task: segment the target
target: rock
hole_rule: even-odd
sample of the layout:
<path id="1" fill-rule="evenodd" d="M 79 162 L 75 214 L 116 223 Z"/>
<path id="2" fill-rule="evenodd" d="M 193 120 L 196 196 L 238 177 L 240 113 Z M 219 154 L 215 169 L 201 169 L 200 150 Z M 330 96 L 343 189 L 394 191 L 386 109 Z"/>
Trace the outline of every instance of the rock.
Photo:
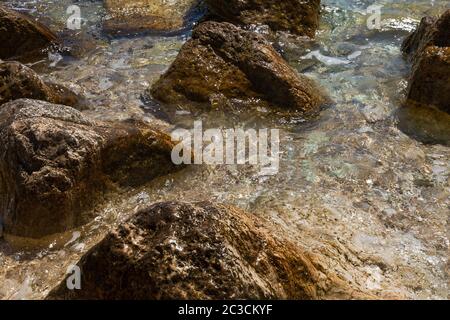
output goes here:
<path id="1" fill-rule="evenodd" d="M 72 56 L 78 59 L 81 59 L 87 56 L 97 49 L 100 46 L 105 45 L 106 41 L 102 40 L 93 32 L 88 31 L 83 29 L 81 30 L 76 30 L 64 29 L 58 32 L 58 37 L 60 40 L 59 52 L 64 55 Z"/>
<path id="2" fill-rule="evenodd" d="M 163 103 L 174 104 L 190 101 L 199 102 L 209 102 L 214 95 L 222 95 L 229 99 L 235 99 L 253 101 L 257 99 L 261 99 L 276 107 L 310 113 L 317 111 L 326 101 L 320 90 L 313 81 L 304 76 L 297 74 L 283 59 L 263 37 L 255 33 L 243 30 L 229 23 L 205 22 L 194 29 L 192 39 L 185 43 L 176 59 L 169 69 L 153 86 L 150 91 L 152 96 Z"/>
<path id="3" fill-rule="evenodd" d="M 111 17 L 105 21 L 103 28 L 106 32 L 113 35 L 126 35 L 150 31 L 170 32 L 179 30 L 185 27 L 197 5 L 198 0 L 175 0 L 171 1 L 163 0 L 104 0 L 104 6 Z"/>
<path id="4" fill-rule="evenodd" d="M 18 62 L 0 62 L 0 105 L 9 101 L 24 98 L 48 101 L 53 103 L 66 105 L 76 107 L 83 109 L 85 105 L 84 99 L 63 86 L 51 83 L 44 82 L 33 70 Z"/>
<path id="5" fill-rule="evenodd" d="M 206 0 L 208 8 L 213 18 L 229 22 L 240 25 L 249 25 L 254 24 L 267 25 L 274 31 L 288 31 L 298 35 L 305 35 L 313 38 L 319 25 L 320 11 L 320 0 L 286 0 L 282 1 L 276 0 Z"/>
<path id="6" fill-rule="evenodd" d="M 417 29 L 406 38 L 402 46 L 402 50 L 411 62 L 416 62 L 420 57 L 427 47 L 431 46 L 442 47 L 450 47 L 450 8 L 440 18 L 430 17 L 424 17 L 421 21 Z"/>
<path id="7" fill-rule="evenodd" d="M 155 177 L 174 171 L 177 167 L 171 162 L 171 152 L 173 145 L 168 136 L 143 124 L 94 122 L 73 108 L 37 100 L 19 99 L 0 106 L 0 212 L 3 221 L 5 234 L 33 238 L 38 238 L 51 234 L 67 230 L 85 223 L 90 217 L 86 213 L 102 195 L 118 186 L 135 186 L 148 181 Z"/>
<path id="8" fill-rule="evenodd" d="M 398 120 L 397 126 L 402 132 L 427 145 L 436 144 L 442 144 L 450 147 L 450 113 L 446 113 L 435 108 L 423 107 L 417 104 L 411 103 L 397 110 L 396 117 Z"/>
<path id="9" fill-rule="evenodd" d="M 425 49 L 415 65 L 414 65 L 408 89 L 407 99 L 424 105 L 433 106 L 450 114 L 450 47 L 444 47 L 430 46 Z"/>
<path id="10" fill-rule="evenodd" d="M 421 105 L 433 106 L 450 114 L 450 8 L 438 19 L 429 17 L 423 18 L 417 30 L 410 35 L 405 41 L 402 47 L 402 50 L 413 64 L 412 72 L 407 91 L 407 99 Z"/>
<path id="11" fill-rule="evenodd" d="M 288 240 L 274 236 L 263 224 L 264 220 L 256 221 L 255 217 L 237 208 L 205 202 L 195 203 L 168 202 L 155 204 L 141 211 L 111 232 L 98 244 L 83 256 L 77 265 L 81 268 L 81 290 L 67 290 L 66 280 L 50 292 L 47 299 L 125 299 L 144 300 L 151 299 L 291 299 L 348 298 L 365 297 L 359 290 L 351 290 L 346 283 L 315 264 L 314 255 L 303 250 Z"/>
<path id="12" fill-rule="evenodd" d="M 0 59 L 5 59 L 18 60 L 24 62 L 30 61 L 46 55 L 45 54 L 44 49 L 45 49 L 57 42 L 56 36 L 45 26 L 34 20 L 28 16 L 9 9 L 2 5 L 0 5 L 0 42 L 2 45 L 0 48 Z"/>

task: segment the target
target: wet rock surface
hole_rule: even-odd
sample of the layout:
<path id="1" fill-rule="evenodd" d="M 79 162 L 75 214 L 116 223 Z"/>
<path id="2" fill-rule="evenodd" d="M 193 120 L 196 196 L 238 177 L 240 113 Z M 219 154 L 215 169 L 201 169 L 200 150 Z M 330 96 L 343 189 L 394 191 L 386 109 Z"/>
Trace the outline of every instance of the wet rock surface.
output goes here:
<path id="1" fill-rule="evenodd" d="M 168 136 L 145 125 L 119 123 L 93 122 L 71 107 L 56 105 L 36 100 L 21 99 L 4 104 L 0 108 L 0 139 L 1 143 L 0 178 L 0 207 L 5 233 L 18 236 L 36 238 L 70 229 L 83 223 L 88 219 L 86 210 L 92 207 L 99 198 L 117 185 L 126 186 L 138 185 L 155 177 L 176 170 L 170 159 L 172 145 Z"/>
<path id="2" fill-rule="evenodd" d="M 60 85 L 51 83 L 47 83 L 42 80 L 38 74 L 26 66 L 18 62 L 0 62 L 0 105 L 9 101 L 24 98 L 48 101 L 53 103 L 66 105 L 76 107 L 83 110 L 86 106 L 86 101 L 81 97 L 70 90 Z"/>
<path id="3" fill-rule="evenodd" d="M 139 33 L 150 31 L 168 32 L 180 30 L 185 27 L 193 15 L 198 3 L 198 0 L 177 0 L 173 1 L 157 0 L 104 0 L 104 6 L 111 17 L 104 22 L 103 28 L 107 33 L 115 35 L 123 35 Z"/>
<path id="4" fill-rule="evenodd" d="M 10 59 L 24 61 L 28 61 L 36 59 L 46 54 L 42 51 L 57 42 L 57 37 L 45 26 L 26 15 L 9 9 L 2 5 L 0 5 L 0 44 L 0 59 Z"/>
<path id="5" fill-rule="evenodd" d="M 430 46 L 423 51 L 421 56 L 415 65 L 413 71 L 408 89 L 408 93 L 407 98 L 423 105 L 434 106 L 443 111 L 450 113 L 450 46 L 448 47 L 442 48 L 434 46 Z"/>
<path id="6" fill-rule="evenodd" d="M 230 99 L 247 100 L 250 104 L 257 100 L 265 101 L 270 105 L 283 109 L 287 109 L 310 113 L 316 112 L 326 101 L 322 92 L 314 82 L 306 77 L 298 74 L 291 68 L 263 37 L 255 33 L 243 30 L 229 23 L 205 22 L 194 29 L 192 39 L 185 44 L 174 62 L 167 72 L 151 87 L 151 95 L 161 102 L 172 104 L 189 101 L 202 102 L 209 102 L 217 95 Z"/>
<path id="7" fill-rule="evenodd" d="M 81 269 L 82 281 L 82 290 L 68 290 L 65 280 L 50 293 L 47 299 L 276 299 L 365 298 L 371 297 L 351 288 L 345 282 L 323 269 L 314 254 L 305 251 L 288 240 L 276 237 L 264 227 L 264 221 L 236 208 L 204 202 L 195 203 L 165 202 L 147 207 L 111 232 L 85 255 L 78 264 Z"/>
<path id="8" fill-rule="evenodd" d="M 286 0 L 284 1 L 272 0 L 206 0 L 210 13 L 213 18 L 241 25 L 249 25 L 254 24 L 267 25 L 274 31 L 288 31 L 298 35 L 305 35 L 313 38 L 319 25 L 320 9 L 320 0 L 309 0 L 305 1 L 297 0 Z"/>
<path id="9" fill-rule="evenodd" d="M 450 8 L 438 18 L 434 17 L 424 17 L 415 31 L 410 34 L 405 40 L 402 46 L 402 51 L 409 57 L 410 61 L 415 62 L 421 55 L 424 50 L 429 46 L 446 47 L 450 46 Z"/>
<path id="10" fill-rule="evenodd" d="M 450 114 L 450 10 L 448 10 L 439 18 L 427 17 L 423 18 L 417 30 L 408 37 L 403 44 L 402 49 L 409 59 L 413 64 L 413 68 L 408 89 L 407 98 L 422 105 L 434 106 Z"/>

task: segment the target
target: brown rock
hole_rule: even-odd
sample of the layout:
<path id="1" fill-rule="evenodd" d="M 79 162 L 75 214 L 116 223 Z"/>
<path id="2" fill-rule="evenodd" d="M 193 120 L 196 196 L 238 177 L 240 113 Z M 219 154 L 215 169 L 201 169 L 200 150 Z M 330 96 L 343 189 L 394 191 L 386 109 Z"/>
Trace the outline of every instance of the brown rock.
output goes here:
<path id="1" fill-rule="evenodd" d="M 433 106 L 450 114 L 450 47 L 445 47 L 429 46 L 424 50 L 416 63 L 415 63 L 408 88 L 407 99 L 424 105 Z"/>
<path id="2" fill-rule="evenodd" d="M 56 36 L 46 27 L 28 16 L 9 9 L 1 5 L 0 6 L 0 43 L 2 44 L 0 47 L 0 59 L 5 59 L 18 60 L 23 62 L 33 60 L 44 55 L 44 50 L 57 41 Z"/>
<path id="3" fill-rule="evenodd" d="M 320 11 L 320 0 L 285 0 L 281 1 L 277 0 L 206 0 L 207 5 L 213 18 L 241 25 L 260 24 L 267 25 L 274 31 L 288 31 L 298 35 L 305 35 L 313 38 L 319 25 Z"/>
<path id="4" fill-rule="evenodd" d="M 115 35 L 124 35 L 144 32 L 147 31 L 158 31 L 162 32 L 175 31 L 183 28 L 189 20 L 191 14 L 198 2 L 197 0 L 177 0 L 173 1 L 159 0 L 104 0 L 104 5 L 106 9 L 111 17 L 104 22 L 104 30 L 108 33 Z"/>
<path id="5" fill-rule="evenodd" d="M 320 264 L 315 266 L 313 254 L 306 252 L 288 240 L 276 237 L 251 215 L 236 208 L 207 202 L 193 203 L 166 202 L 153 205 L 139 212 L 125 223 L 111 232 L 97 245 L 84 255 L 77 265 L 81 268 L 81 290 L 68 290 L 65 280 L 51 292 L 46 299 L 132 299 L 136 300 L 153 299 L 316 299 L 323 298 L 361 298 L 366 296 L 357 290 L 351 290 L 346 283 L 321 268 Z"/>
<path id="6" fill-rule="evenodd" d="M 421 104 L 422 105 L 433 106 L 450 114 L 450 8 L 438 19 L 429 17 L 423 18 L 417 30 L 410 35 L 404 42 L 402 49 L 409 59 L 413 64 L 413 68 L 407 92 L 407 100 Z"/>
<path id="7" fill-rule="evenodd" d="M 421 21 L 417 29 L 406 38 L 402 46 L 402 50 L 408 57 L 410 61 L 414 62 L 420 57 L 427 47 L 431 46 L 444 47 L 450 47 L 450 8 L 440 18 L 430 17 L 424 17 Z"/>
<path id="8" fill-rule="evenodd" d="M 84 109 L 84 102 L 82 98 L 63 86 L 51 83 L 46 83 L 31 69 L 18 62 L 0 62 L 0 105 L 9 101 L 23 98 L 27 98 L 46 101 L 58 104 L 62 104 L 79 108 L 80 109 Z"/>
<path id="9" fill-rule="evenodd" d="M 151 95 L 161 102 L 173 104 L 189 101 L 206 102 L 219 93 L 229 99 L 239 99 L 248 100 L 261 99 L 276 107 L 310 113 L 318 110 L 325 100 L 320 90 L 313 81 L 304 76 L 297 74 L 283 59 L 262 36 L 255 33 L 243 30 L 229 23 L 205 22 L 195 28 L 191 39 L 187 42 L 170 68 L 151 88 Z"/>
<path id="10" fill-rule="evenodd" d="M 145 125 L 136 125 L 124 123 L 115 124 L 91 121 L 73 108 L 36 100 L 20 99 L 1 105 L 0 111 L 0 212 L 6 234 L 36 238 L 70 229 L 87 221 L 86 211 L 106 192 L 113 189 L 116 184 L 126 186 L 139 184 L 176 169 L 171 160 L 172 144 L 168 136 Z"/>

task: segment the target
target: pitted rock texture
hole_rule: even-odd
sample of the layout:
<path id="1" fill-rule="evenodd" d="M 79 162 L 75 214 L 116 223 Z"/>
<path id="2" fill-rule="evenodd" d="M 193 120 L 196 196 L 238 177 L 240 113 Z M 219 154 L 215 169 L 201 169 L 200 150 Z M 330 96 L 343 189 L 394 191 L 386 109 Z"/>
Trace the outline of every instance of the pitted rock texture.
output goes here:
<path id="1" fill-rule="evenodd" d="M 303 250 L 288 240 L 276 237 L 264 227 L 264 222 L 237 208 L 205 202 L 196 203 L 166 202 L 152 205 L 142 210 L 111 232 L 97 245 L 84 255 L 77 265 L 81 268 L 81 290 L 67 290 L 66 279 L 50 293 L 47 299 L 131 299 L 135 300 L 158 299 L 288 299 L 351 298 L 363 298 L 369 296 L 351 288 L 342 280 L 322 269 L 319 263 L 315 264 L 314 255 Z"/>
<path id="2" fill-rule="evenodd" d="M 0 212 L 6 234 L 24 237 L 38 238 L 73 228 L 88 221 L 87 211 L 107 192 L 120 185 L 125 187 L 138 185 L 177 169 L 171 160 L 172 143 L 167 135 L 142 124 L 93 122 L 73 108 L 36 100 L 21 99 L 0 105 Z"/>
<path id="3" fill-rule="evenodd" d="M 297 74 L 283 59 L 263 37 L 255 33 L 243 30 L 229 23 L 205 22 L 194 29 L 192 37 L 183 47 L 177 58 L 166 73 L 151 87 L 151 96 L 164 103 L 174 104 L 192 101 L 203 103 L 210 101 L 214 95 L 222 95 L 229 99 L 250 100 L 259 99 L 265 101 L 270 105 L 283 109 L 300 111 L 306 113 L 314 113 L 327 101 L 320 89 L 312 80 L 302 75 Z"/>

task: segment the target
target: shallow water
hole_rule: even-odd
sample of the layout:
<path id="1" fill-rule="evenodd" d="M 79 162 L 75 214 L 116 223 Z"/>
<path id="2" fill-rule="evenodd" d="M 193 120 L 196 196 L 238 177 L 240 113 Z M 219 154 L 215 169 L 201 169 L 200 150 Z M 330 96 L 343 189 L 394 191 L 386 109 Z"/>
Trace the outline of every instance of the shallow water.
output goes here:
<path id="1" fill-rule="evenodd" d="M 329 93 L 335 104 L 323 111 L 317 119 L 307 122 L 300 118 L 266 116 L 263 109 L 259 114 L 233 113 L 215 110 L 189 115 L 181 105 L 171 120 L 171 126 L 191 126 L 192 120 L 201 119 L 207 127 L 264 127 L 268 125 L 281 129 L 281 161 L 279 174 L 267 177 L 259 175 L 259 168 L 248 166 L 192 166 L 179 173 L 155 180 L 146 186 L 116 194 L 95 209 L 98 219 L 81 228 L 37 243 L 16 239 L 0 242 L 0 299 L 42 298 L 62 278 L 68 266 L 74 263 L 112 227 L 149 202 L 164 200 L 212 200 L 237 205 L 269 220 L 275 232 L 282 232 L 312 251 L 323 253 L 326 266 L 354 284 L 381 296 L 392 294 L 407 298 L 448 299 L 448 264 L 450 196 L 449 174 L 450 162 L 450 122 L 448 116 L 432 110 L 415 110 L 401 107 L 410 66 L 403 60 L 399 49 L 402 41 L 424 15 L 438 14 L 450 6 L 450 1 L 381 1 L 383 22 L 381 30 L 368 30 L 366 10 L 374 1 L 323 0 L 324 8 L 321 27 L 315 42 L 300 41 L 279 34 L 274 45 L 295 68 L 318 81 Z M 92 49 L 76 58 L 65 57 L 60 61 L 54 56 L 33 66 L 48 79 L 61 83 L 86 96 L 92 102 L 92 108 L 84 112 L 97 119 L 114 120 L 133 118 L 155 123 L 155 114 L 162 114 L 158 108 L 142 100 L 142 94 L 170 65 L 190 32 L 183 32 L 174 36 L 155 35 L 110 39 L 101 34 L 100 24 L 105 15 L 101 1 L 80 1 L 82 16 L 86 21 L 82 30 Z M 66 9 L 72 1 L 5 1 L 14 7 L 31 13 L 56 30 L 61 30 L 67 18 Z M 25 245 L 34 246 L 34 250 L 18 248 Z"/>

